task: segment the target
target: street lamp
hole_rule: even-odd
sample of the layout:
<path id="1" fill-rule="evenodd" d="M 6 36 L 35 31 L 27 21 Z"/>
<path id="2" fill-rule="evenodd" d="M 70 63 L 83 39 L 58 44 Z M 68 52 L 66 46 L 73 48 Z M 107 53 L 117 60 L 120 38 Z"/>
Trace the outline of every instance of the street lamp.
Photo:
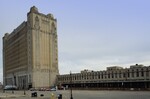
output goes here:
<path id="1" fill-rule="evenodd" d="M 14 95 L 14 88 L 13 90 L 14 86 L 14 74 L 13 72 L 12 83 L 12 92 Z"/>
<path id="2" fill-rule="evenodd" d="M 5 93 L 5 88 L 6 82 L 6 78 L 4 76 L 3 81 L 3 93 Z"/>
<path id="3" fill-rule="evenodd" d="M 73 99 L 72 90 L 72 75 L 70 70 L 70 90 L 71 92 L 70 99 Z"/>
<path id="4" fill-rule="evenodd" d="M 24 95 L 26 94 L 25 89 L 25 80 L 23 78 L 23 83 Z"/>

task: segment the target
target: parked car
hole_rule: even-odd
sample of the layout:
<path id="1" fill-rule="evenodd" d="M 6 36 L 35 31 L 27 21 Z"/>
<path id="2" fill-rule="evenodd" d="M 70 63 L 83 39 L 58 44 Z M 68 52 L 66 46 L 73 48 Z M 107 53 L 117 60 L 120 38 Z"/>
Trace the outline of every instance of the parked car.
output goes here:
<path id="1" fill-rule="evenodd" d="M 18 89 L 17 86 L 13 85 L 6 85 L 4 88 L 4 90 L 17 90 Z"/>
<path id="2" fill-rule="evenodd" d="M 51 88 L 50 91 L 56 91 L 56 88 Z"/>
<path id="3" fill-rule="evenodd" d="M 41 89 L 35 88 L 31 88 L 28 90 L 33 91 L 39 91 Z"/>

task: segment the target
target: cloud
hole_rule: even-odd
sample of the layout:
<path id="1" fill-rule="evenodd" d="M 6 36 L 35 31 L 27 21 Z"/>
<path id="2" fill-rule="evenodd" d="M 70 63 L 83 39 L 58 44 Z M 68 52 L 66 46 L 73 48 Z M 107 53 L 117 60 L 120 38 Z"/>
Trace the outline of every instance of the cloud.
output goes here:
<path id="1" fill-rule="evenodd" d="M 146 44 L 149 42 L 136 41 L 136 44 L 134 40 L 134 42 L 122 44 L 123 43 L 116 43 L 110 42 L 110 44 L 104 45 L 101 44 L 103 43 L 98 44 L 94 43 L 87 43 L 89 42 L 83 44 L 82 40 L 80 44 L 77 43 L 73 45 L 69 44 L 66 45 L 62 47 L 61 45 L 61 49 L 59 53 L 59 57 L 60 61 L 59 60 L 60 73 L 69 73 L 70 69 L 71 70 L 75 72 L 79 72 L 84 69 L 97 70 L 95 71 L 105 70 L 106 68 L 106 67 L 115 65 L 125 67 L 129 67 L 130 65 L 137 64 L 137 63 L 140 64 L 148 65 L 150 64 L 149 59 L 150 61 L 150 47 Z M 79 41 L 80 40 L 76 41 L 79 42 Z"/>
<path id="2" fill-rule="evenodd" d="M 128 56 L 117 56 L 119 57 L 115 56 L 116 57 L 105 56 L 107 57 L 99 58 L 88 58 L 88 57 L 83 59 L 73 60 L 65 60 L 58 62 L 60 63 L 59 67 L 61 75 L 62 74 L 69 73 L 70 71 L 75 72 L 80 72 L 82 70 L 87 69 L 97 71 L 106 70 L 106 67 L 113 66 L 120 66 L 129 68 L 130 65 L 139 64 L 149 65 L 150 64 L 149 59 L 150 61 L 150 56 L 141 57 L 135 56 L 130 57 Z"/>

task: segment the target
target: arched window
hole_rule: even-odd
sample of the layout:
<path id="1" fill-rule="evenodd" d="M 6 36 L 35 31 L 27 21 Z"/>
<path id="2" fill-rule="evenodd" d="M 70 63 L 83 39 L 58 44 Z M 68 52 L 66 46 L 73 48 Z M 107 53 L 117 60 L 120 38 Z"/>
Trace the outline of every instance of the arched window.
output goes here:
<path id="1" fill-rule="evenodd" d="M 35 29 L 39 30 L 38 29 L 40 28 L 39 23 L 39 19 L 36 15 L 35 20 L 35 24 L 34 25 Z"/>
<path id="2" fill-rule="evenodd" d="M 52 34 L 56 33 L 56 28 L 54 23 L 52 23 L 51 28 L 51 33 L 54 33 Z"/>

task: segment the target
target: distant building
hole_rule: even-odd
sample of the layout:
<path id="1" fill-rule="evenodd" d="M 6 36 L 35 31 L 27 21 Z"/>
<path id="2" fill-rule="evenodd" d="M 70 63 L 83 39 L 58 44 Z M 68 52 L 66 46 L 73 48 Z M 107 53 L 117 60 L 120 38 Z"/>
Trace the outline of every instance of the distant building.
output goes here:
<path id="1" fill-rule="evenodd" d="M 0 89 L 4 88 L 3 87 L 2 83 L 0 81 Z"/>
<path id="2" fill-rule="evenodd" d="M 71 74 L 60 75 L 57 77 L 58 81 L 58 85 L 61 85 L 65 87 L 68 86 L 72 85 L 73 88 L 84 89 L 120 89 L 128 89 L 145 90 L 150 90 L 150 66 L 146 66 L 135 64 L 137 65 L 133 65 L 129 67 L 131 68 L 125 68 L 118 66 L 107 67 L 107 70 L 99 71 L 91 71 L 85 70 L 80 72 L 82 73 L 73 73 L 70 75 Z M 71 81 L 72 83 L 69 82 Z M 72 78 L 72 82 L 71 80 Z"/>
<path id="3" fill-rule="evenodd" d="M 3 39 L 3 77 L 4 85 L 17 85 L 21 90 L 24 86 L 27 88 L 33 87 L 37 88 L 42 87 L 49 87 L 55 85 L 56 77 L 59 73 L 58 68 L 58 57 L 57 36 L 57 21 L 53 16 L 52 14 L 48 14 L 46 15 L 38 12 L 38 10 L 34 5 L 30 10 L 30 11 L 27 15 L 27 21 L 24 22 L 19 26 L 11 33 L 6 33 Z"/>

